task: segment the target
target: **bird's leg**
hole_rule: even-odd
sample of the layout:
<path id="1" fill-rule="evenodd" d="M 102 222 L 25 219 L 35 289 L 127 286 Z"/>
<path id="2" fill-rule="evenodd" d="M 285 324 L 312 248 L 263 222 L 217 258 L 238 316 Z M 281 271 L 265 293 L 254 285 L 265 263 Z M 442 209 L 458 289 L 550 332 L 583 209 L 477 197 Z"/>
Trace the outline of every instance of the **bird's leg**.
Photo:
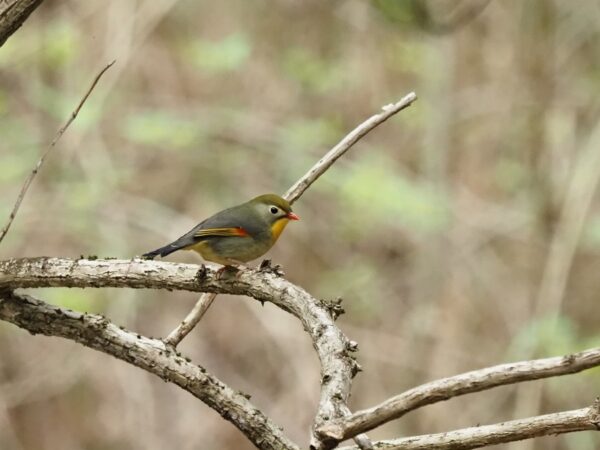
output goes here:
<path id="1" fill-rule="evenodd" d="M 235 270 L 236 274 L 234 277 L 239 278 L 241 271 L 242 270 L 250 268 L 243 264 L 245 263 L 232 259 L 228 259 L 227 264 L 223 265 L 220 269 L 217 270 L 216 275 L 216 279 L 220 279 L 223 274 L 227 271 Z"/>

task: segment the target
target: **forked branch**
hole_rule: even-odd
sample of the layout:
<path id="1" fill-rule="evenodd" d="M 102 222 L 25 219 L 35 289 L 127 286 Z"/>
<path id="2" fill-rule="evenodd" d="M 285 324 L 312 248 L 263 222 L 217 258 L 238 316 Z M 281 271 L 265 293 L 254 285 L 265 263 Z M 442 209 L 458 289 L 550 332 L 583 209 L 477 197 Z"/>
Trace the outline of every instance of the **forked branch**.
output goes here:
<path id="1" fill-rule="evenodd" d="M 462 395 L 490 389 L 498 386 L 575 373 L 595 367 L 600 366 L 600 348 L 594 348 L 570 355 L 504 364 L 464 373 L 456 376 L 437 380 L 418 386 L 368 409 L 356 412 L 350 416 L 332 421 L 326 425 L 317 429 L 317 432 L 322 439 L 338 442 L 350 438 L 356 434 L 365 432 L 392 420 L 396 419 L 415 409 Z"/>

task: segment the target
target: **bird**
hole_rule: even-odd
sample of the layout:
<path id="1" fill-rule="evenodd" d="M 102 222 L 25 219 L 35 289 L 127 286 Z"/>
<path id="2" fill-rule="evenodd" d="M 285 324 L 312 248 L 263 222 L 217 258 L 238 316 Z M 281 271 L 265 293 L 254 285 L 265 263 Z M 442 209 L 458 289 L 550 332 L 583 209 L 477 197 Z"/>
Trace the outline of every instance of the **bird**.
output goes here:
<path id="1" fill-rule="evenodd" d="M 276 242 L 286 226 L 291 221 L 300 220 L 299 216 L 294 213 L 289 202 L 277 194 L 263 194 L 246 202 L 221 211 L 204 220 L 189 231 L 171 243 L 142 255 L 147 259 L 153 259 L 158 256 L 164 257 L 178 250 L 192 250 L 200 254 L 204 260 L 228 266 L 244 267 L 244 263 L 254 260 L 265 254 Z"/>

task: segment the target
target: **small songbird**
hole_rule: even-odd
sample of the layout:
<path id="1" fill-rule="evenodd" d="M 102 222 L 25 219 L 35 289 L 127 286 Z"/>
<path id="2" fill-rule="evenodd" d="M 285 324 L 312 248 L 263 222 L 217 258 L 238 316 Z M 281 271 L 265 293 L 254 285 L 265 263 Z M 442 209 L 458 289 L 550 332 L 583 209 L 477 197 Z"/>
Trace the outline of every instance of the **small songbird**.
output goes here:
<path id="1" fill-rule="evenodd" d="M 298 216 L 294 214 L 288 201 L 275 194 L 266 194 L 257 197 L 245 203 L 220 211 L 197 225 L 187 233 L 172 243 L 143 255 L 145 257 L 151 259 L 159 255 L 163 257 L 178 250 L 193 250 L 200 254 L 205 260 L 225 265 L 239 265 L 255 259 L 266 253 L 275 243 L 290 220 L 299 220 Z"/>

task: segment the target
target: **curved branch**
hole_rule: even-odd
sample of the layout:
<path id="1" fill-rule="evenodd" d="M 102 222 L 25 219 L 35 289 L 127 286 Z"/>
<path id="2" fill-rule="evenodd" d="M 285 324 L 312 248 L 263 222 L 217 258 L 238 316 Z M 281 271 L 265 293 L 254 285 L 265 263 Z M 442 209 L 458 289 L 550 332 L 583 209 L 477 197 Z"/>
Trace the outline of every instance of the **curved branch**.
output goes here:
<path id="1" fill-rule="evenodd" d="M 30 296 L 17 294 L 6 291 L 0 291 L 0 318 L 27 330 L 33 334 L 40 334 L 67 338 L 130 363 L 182 388 L 201 400 L 242 431 L 253 444 L 262 449 L 284 450 L 298 450 L 298 446 L 288 439 L 276 425 L 247 399 L 243 394 L 235 391 L 202 368 L 166 348 L 162 341 L 141 336 L 120 328 L 102 316 L 76 312 L 49 305 Z"/>
<path id="2" fill-rule="evenodd" d="M 267 266 L 257 269 L 241 270 L 235 274 L 227 273 L 220 275 L 213 267 L 135 259 L 131 260 L 78 260 L 40 257 L 0 261 L 0 289 L 32 288 L 37 287 L 119 287 L 165 289 L 247 295 L 261 301 L 268 301 L 297 317 L 312 340 L 321 364 L 321 391 L 316 424 L 320 425 L 345 414 L 345 406 L 349 397 L 351 381 L 360 368 L 349 352 L 354 351 L 356 345 L 347 338 L 334 323 L 333 316 L 326 304 L 318 301 L 303 289 L 281 278 L 278 271 Z M 324 448 L 323 443 L 315 441 L 311 444 L 317 448 Z"/>
<path id="3" fill-rule="evenodd" d="M 600 406 L 597 399 L 593 406 L 586 408 L 538 416 L 490 425 L 473 427 L 442 433 L 402 438 L 374 443 L 374 449 L 399 450 L 465 450 L 538 437 L 588 430 L 600 430 Z M 356 450 L 358 447 L 343 447 L 338 450 Z"/>
<path id="4" fill-rule="evenodd" d="M 421 385 L 389 399 L 371 408 L 357 412 L 344 418 L 335 420 L 316 430 L 322 439 L 338 442 L 347 439 L 398 418 L 415 409 L 462 395 L 490 389 L 498 386 L 575 373 L 600 365 L 600 348 L 594 348 L 570 355 L 504 364 L 464 373 L 459 375 L 434 381 Z"/>

